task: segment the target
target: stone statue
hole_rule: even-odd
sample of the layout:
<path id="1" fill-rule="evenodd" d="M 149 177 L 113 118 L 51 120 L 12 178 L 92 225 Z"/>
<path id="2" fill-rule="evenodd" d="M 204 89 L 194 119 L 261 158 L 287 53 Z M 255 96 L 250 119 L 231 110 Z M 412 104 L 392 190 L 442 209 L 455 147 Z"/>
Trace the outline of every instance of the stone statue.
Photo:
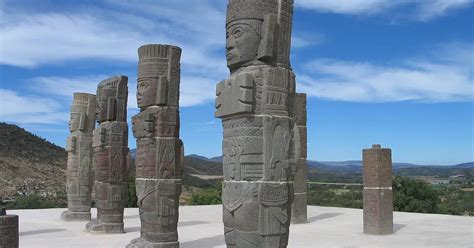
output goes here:
<path id="1" fill-rule="evenodd" d="M 127 187 L 130 158 L 128 143 L 127 104 L 128 86 L 127 88 L 128 78 L 125 76 L 117 76 L 101 81 L 98 86 L 97 93 L 96 116 L 99 125 L 94 131 L 92 140 L 94 177 L 95 199 L 97 210 L 97 218 L 89 222 L 86 226 L 87 231 L 94 233 L 124 233 L 123 214 L 127 196 Z"/>
<path id="2" fill-rule="evenodd" d="M 5 208 L 2 208 L 0 212 L 0 248 L 18 248 L 19 246 L 19 219 L 18 215 L 8 215 L 6 212 Z"/>
<path id="3" fill-rule="evenodd" d="M 294 132 L 300 136 L 295 140 L 300 140 L 296 145 L 300 155 L 297 161 L 296 172 L 294 180 L 294 200 L 292 208 L 292 223 L 298 224 L 307 222 L 307 123 L 306 94 L 301 93 L 297 93 L 294 102 L 294 118 L 299 132 Z"/>
<path id="4" fill-rule="evenodd" d="M 177 227 L 178 217 L 179 197 L 181 193 L 181 177 L 184 159 L 183 143 L 179 138 L 179 100 L 180 64 L 181 48 L 168 45 L 152 45 L 141 46 L 138 50 L 139 58 L 137 90 L 137 102 L 141 112 L 133 117 L 133 134 L 137 141 L 136 170 L 136 188 L 141 225 L 141 234 L 139 238 L 132 240 L 128 247 L 146 248 L 144 247 L 171 248 L 179 247 Z"/>
<path id="5" fill-rule="evenodd" d="M 96 99 L 95 95 L 84 93 L 74 93 L 70 116 L 69 129 L 71 133 L 67 141 L 66 149 L 68 153 L 67 168 L 67 178 L 66 187 L 68 203 L 68 210 L 62 213 L 61 219 L 65 221 L 89 221 L 91 218 L 90 208 L 91 210 L 93 180 L 92 161 L 92 137 L 95 124 L 95 115 Z"/>
<path id="6" fill-rule="evenodd" d="M 226 25 L 227 35 L 226 47 L 227 51 L 227 65 L 230 71 L 230 78 L 217 84 L 215 116 L 222 119 L 224 133 L 223 148 L 224 159 L 223 163 L 224 177 L 222 198 L 225 239 L 227 247 L 251 248 L 255 247 L 276 248 L 287 247 L 293 197 L 293 180 L 297 161 L 301 156 L 297 147 L 298 129 L 294 120 L 295 76 L 290 66 L 289 59 L 293 6 L 293 0 L 228 0 Z"/>

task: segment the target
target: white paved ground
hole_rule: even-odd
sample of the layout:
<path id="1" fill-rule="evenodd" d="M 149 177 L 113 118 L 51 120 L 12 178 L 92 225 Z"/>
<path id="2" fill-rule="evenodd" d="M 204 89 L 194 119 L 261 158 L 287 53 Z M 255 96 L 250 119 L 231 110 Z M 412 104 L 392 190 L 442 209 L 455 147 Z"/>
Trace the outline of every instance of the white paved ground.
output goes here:
<path id="1" fill-rule="evenodd" d="M 327 248 L 338 247 L 354 248 L 359 247 L 395 247 L 399 248 L 418 247 L 439 247 L 446 248 L 463 247 L 474 247 L 474 217 L 467 217 L 394 212 L 394 222 L 396 231 L 393 235 L 381 236 L 366 235 L 362 233 L 362 210 L 352 209 L 309 206 L 308 211 L 308 224 L 291 225 L 290 240 L 290 247 L 294 248 L 317 247 Z M 60 214 L 65 209 L 50 209 L 48 210 L 17 210 L 8 212 L 20 215 L 20 247 L 28 248 L 33 247 L 74 247 L 89 248 L 124 247 L 130 240 L 139 236 L 140 226 L 137 209 L 126 209 L 125 220 L 126 234 L 106 235 L 92 235 L 84 232 L 84 223 L 68 223 L 60 221 Z M 180 207 L 180 214 L 179 237 L 182 248 L 192 248 L 225 247 L 223 235 L 223 226 L 221 220 L 222 209 L 220 205 L 214 206 L 186 206 Z"/>

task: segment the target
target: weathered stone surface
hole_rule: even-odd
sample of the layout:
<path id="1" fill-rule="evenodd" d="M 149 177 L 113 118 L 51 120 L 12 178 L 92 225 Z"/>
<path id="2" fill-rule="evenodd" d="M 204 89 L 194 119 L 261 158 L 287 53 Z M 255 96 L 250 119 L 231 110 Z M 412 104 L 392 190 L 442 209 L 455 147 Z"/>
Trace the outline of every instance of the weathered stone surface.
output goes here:
<path id="1" fill-rule="evenodd" d="M 307 125 L 307 97 L 305 93 L 296 93 L 295 97 L 294 106 L 294 115 L 295 121 L 298 126 L 306 127 Z"/>
<path id="2" fill-rule="evenodd" d="M 86 224 L 86 230 L 93 233 L 123 233 L 123 213 L 127 196 L 127 186 L 130 163 L 130 156 L 128 146 L 128 125 L 126 121 L 126 108 L 128 89 L 128 79 L 124 76 L 117 76 L 100 82 L 97 91 L 97 103 L 96 114 L 99 125 L 94 131 L 92 141 L 93 157 L 95 200 L 97 208 L 97 219 L 92 220 Z"/>
<path id="3" fill-rule="evenodd" d="M 373 145 L 372 149 L 363 149 L 363 166 L 364 188 L 363 195 L 364 217 L 364 233 L 371 234 L 389 234 L 393 233 L 393 204 L 392 181 L 391 171 L 392 167 L 391 156 L 391 149 L 383 148 L 379 145 Z"/>
<path id="4" fill-rule="evenodd" d="M 364 169 L 363 180 L 364 187 L 392 187 L 392 167 L 391 150 L 386 148 L 381 148 L 377 145 L 374 145 L 374 148 L 370 149 L 363 149 L 363 165 Z"/>
<path id="5" fill-rule="evenodd" d="M 149 106 L 168 106 L 179 107 L 180 64 L 181 50 L 179 47 L 167 45 L 143 45 L 138 50 L 139 57 L 137 91 L 137 103 L 139 108 L 143 109 Z"/>
<path id="6" fill-rule="evenodd" d="M 293 10 L 293 4 L 294 0 L 228 0 L 226 26 L 228 33 L 232 34 L 237 29 L 239 24 L 244 24 L 244 34 L 248 34 L 252 40 L 245 39 L 245 42 L 236 43 L 244 48 L 239 48 L 240 52 L 240 56 L 236 56 L 228 57 L 228 67 L 238 67 L 250 61 L 257 59 L 270 63 L 276 63 L 281 66 L 290 68 L 289 58 L 292 28 Z M 262 37 L 261 40 L 258 36 Z"/>
<path id="7" fill-rule="evenodd" d="M 6 212 L 5 215 L 0 215 L 0 248 L 18 248 L 19 246 L 19 219 L 18 215 L 6 215 Z"/>
<path id="8" fill-rule="evenodd" d="M 181 193 L 181 178 L 184 162 L 184 151 L 183 144 L 179 137 L 179 107 L 180 59 L 181 49 L 177 47 L 168 45 L 146 45 L 138 48 L 139 60 L 137 90 L 137 99 L 141 112 L 133 117 L 133 134 L 137 141 L 136 170 L 136 188 L 141 225 L 141 233 L 140 237 L 131 241 L 126 247 L 147 248 L 179 248 L 177 227 L 178 217 L 179 197 Z"/>
<path id="9" fill-rule="evenodd" d="M 307 191 L 307 178 L 306 180 L 307 172 L 307 160 L 304 158 L 302 158 L 298 160 L 295 177 L 294 178 L 294 185 L 295 193 L 306 193 Z"/>
<path id="10" fill-rule="evenodd" d="M 364 233 L 373 234 L 389 234 L 393 233 L 393 195 L 391 189 L 364 189 Z"/>
<path id="11" fill-rule="evenodd" d="M 222 119 L 224 132 L 223 149 L 223 167 L 224 178 L 223 191 L 225 238 L 228 247 L 270 247 L 274 248 L 287 247 L 293 195 L 293 181 L 297 163 L 301 156 L 299 132 L 294 119 L 295 83 L 295 76 L 289 64 L 289 57 L 293 0 L 228 0 L 226 25 L 227 33 L 227 65 L 231 73 L 228 79 L 219 83 L 216 88 L 216 109 L 215 116 Z"/>
<path id="12" fill-rule="evenodd" d="M 67 145 L 66 149 L 68 153 L 67 169 L 66 178 L 67 176 L 66 188 L 68 203 L 68 211 L 62 212 L 61 219 L 65 221 L 87 221 L 91 219 L 90 208 L 91 210 L 93 180 L 92 161 L 92 137 L 95 124 L 95 117 L 96 99 L 95 95 L 84 93 L 74 93 L 69 125 L 69 128 L 71 133 L 67 141 Z"/>
<path id="13" fill-rule="evenodd" d="M 294 198 L 294 199 L 292 207 L 292 223 L 296 224 L 305 223 L 307 222 L 307 194 L 306 192 L 302 193 L 296 193 L 295 191 Z"/>
<path id="14" fill-rule="evenodd" d="M 110 121 L 127 122 L 127 116 L 128 80 L 127 76 L 116 76 L 111 78 L 101 81 L 98 86 L 97 93 L 96 117 L 98 122 L 101 123 L 106 121 Z"/>
<path id="15" fill-rule="evenodd" d="M 300 156 L 296 165 L 296 171 L 294 179 L 295 199 L 292 208 L 292 223 L 305 223 L 307 220 L 307 162 L 307 126 L 306 94 L 296 93 L 293 107 L 294 115 L 294 119 L 298 130 L 297 137 L 297 154 Z"/>
<path id="16" fill-rule="evenodd" d="M 292 182 L 266 182 L 262 181 L 256 182 L 232 181 L 228 181 L 223 184 L 223 216 L 225 232 L 225 239 L 228 247 L 286 247 L 288 240 L 288 230 L 290 222 L 291 212 L 290 208 L 293 195 Z"/>

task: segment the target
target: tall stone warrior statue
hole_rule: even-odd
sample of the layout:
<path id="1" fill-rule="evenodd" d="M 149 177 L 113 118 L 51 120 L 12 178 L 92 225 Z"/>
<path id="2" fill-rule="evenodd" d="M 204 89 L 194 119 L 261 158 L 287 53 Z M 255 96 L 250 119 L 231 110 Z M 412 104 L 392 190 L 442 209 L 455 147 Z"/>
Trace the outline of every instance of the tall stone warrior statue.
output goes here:
<path id="1" fill-rule="evenodd" d="M 67 180 L 66 187 L 68 203 L 68 210 L 62 213 L 61 219 L 65 221 L 89 221 L 91 218 L 90 208 L 91 210 L 93 180 L 92 161 L 92 137 L 95 124 L 95 115 L 96 99 L 95 95 L 84 93 L 74 93 L 70 116 L 69 127 L 71 133 L 67 141 L 67 145 L 66 149 L 68 153 L 67 168 Z"/>
<path id="2" fill-rule="evenodd" d="M 228 0 L 226 27 L 227 33 L 227 64 L 231 74 L 229 78 L 217 85 L 216 111 L 215 116 L 222 119 L 224 132 L 223 149 L 224 160 L 223 206 L 223 216 L 226 247 L 250 248 L 255 247 L 275 248 L 287 247 L 293 197 L 293 180 L 297 159 L 301 157 L 297 148 L 298 129 L 294 119 L 293 109 L 295 96 L 295 76 L 290 66 L 289 59 L 293 6 L 293 0 Z"/>
<path id="3" fill-rule="evenodd" d="M 86 226 L 87 231 L 95 233 L 124 233 L 123 215 L 127 194 L 127 186 L 129 169 L 130 157 L 128 146 L 128 135 L 127 112 L 128 78 L 125 76 L 117 76 L 101 81 L 98 86 L 97 93 L 96 115 L 99 126 L 94 130 L 93 139 L 93 166 L 95 173 L 95 201 L 97 208 L 97 218 L 89 222 Z"/>
<path id="4" fill-rule="evenodd" d="M 181 178 L 184 156 L 183 144 L 179 137 L 179 100 L 180 64 L 181 48 L 168 45 L 151 45 L 141 46 L 138 50 L 139 58 L 137 92 L 137 102 L 141 112 L 133 117 L 133 134 L 137 141 L 136 170 L 136 188 L 141 225 L 141 234 L 139 238 L 132 240 L 128 247 L 140 247 L 175 248 L 179 247 L 177 228 L 178 218 L 179 197 L 181 193 Z"/>

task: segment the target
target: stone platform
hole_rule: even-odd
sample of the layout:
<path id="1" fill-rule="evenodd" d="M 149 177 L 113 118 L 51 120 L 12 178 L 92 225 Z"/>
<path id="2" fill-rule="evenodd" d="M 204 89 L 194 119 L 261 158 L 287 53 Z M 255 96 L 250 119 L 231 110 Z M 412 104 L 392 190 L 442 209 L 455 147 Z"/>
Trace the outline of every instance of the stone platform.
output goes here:
<path id="1" fill-rule="evenodd" d="M 474 247 L 474 217 L 468 217 L 394 212 L 394 235 L 379 236 L 363 234 L 363 210 L 340 208 L 308 206 L 308 224 L 291 225 L 289 248 L 294 248 L 369 247 L 464 247 Z M 134 238 L 139 237 L 140 227 L 138 209 L 125 209 L 125 234 L 95 235 L 84 232 L 86 223 L 62 222 L 58 216 L 66 209 L 46 209 L 44 210 L 12 210 L 7 212 L 20 215 L 20 247 L 74 247 L 87 248 L 124 247 Z M 225 248 L 223 233 L 222 208 L 219 204 L 212 206 L 180 206 L 179 238 L 182 248 Z M 96 215 L 94 208 L 92 216 Z"/>

